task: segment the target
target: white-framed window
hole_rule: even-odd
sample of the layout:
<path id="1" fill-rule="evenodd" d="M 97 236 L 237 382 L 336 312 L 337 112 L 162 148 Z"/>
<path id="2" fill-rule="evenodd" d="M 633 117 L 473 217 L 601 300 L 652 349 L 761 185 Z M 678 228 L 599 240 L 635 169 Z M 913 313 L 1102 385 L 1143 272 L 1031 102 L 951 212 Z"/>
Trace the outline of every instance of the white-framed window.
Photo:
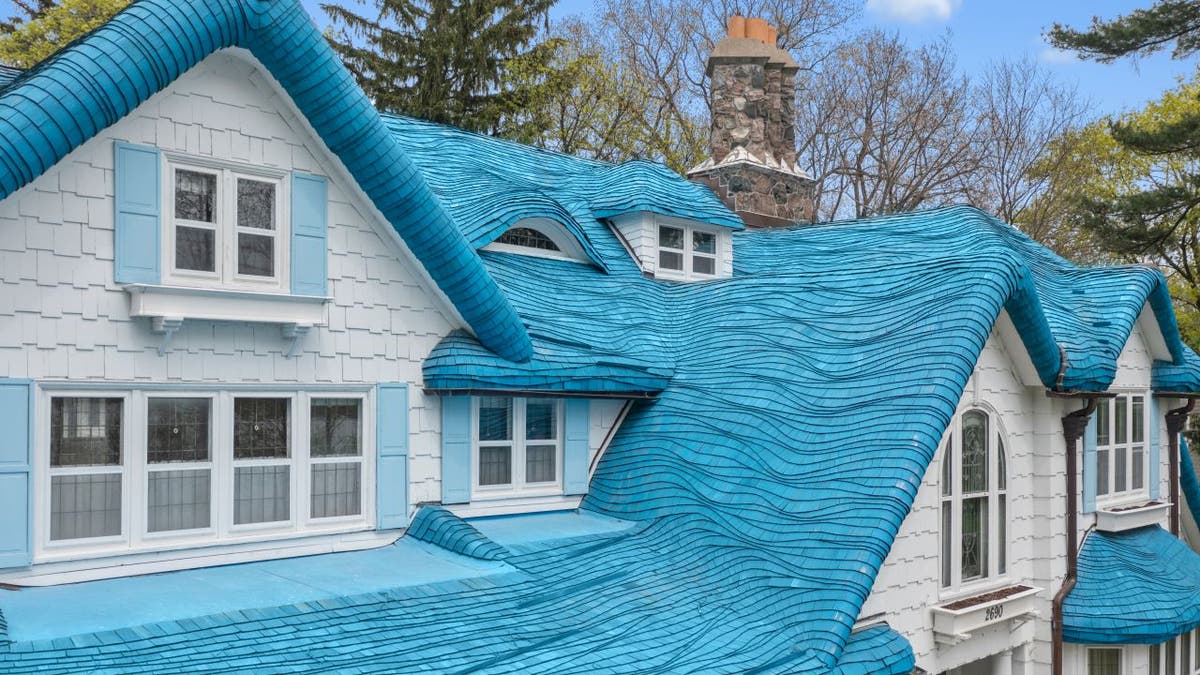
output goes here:
<path id="1" fill-rule="evenodd" d="M 718 236 L 716 232 L 682 224 L 672 224 L 658 223 L 657 228 L 657 267 L 660 276 L 687 278 L 708 278 L 716 276 L 718 263 Z"/>
<path id="2" fill-rule="evenodd" d="M 588 256 L 579 241 L 562 223 L 549 218 L 535 217 L 518 220 L 495 240 L 483 249 L 546 258 L 570 260 L 578 262 L 589 262 Z"/>
<path id="3" fill-rule="evenodd" d="M 995 414 L 981 408 L 972 408 L 953 419 L 943 443 L 940 486 L 941 504 L 940 582 L 944 594 L 974 589 L 995 583 L 1007 574 L 1008 556 L 1007 459 L 1003 434 Z"/>
<path id="4" fill-rule="evenodd" d="M 1149 675 L 1195 675 L 1200 674 L 1200 628 L 1162 643 L 1149 646 Z"/>
<path id="5" fill-rule="evenodd" d="M 474 497 L 492 498 L 557 494 L 562 492 L 563 411 L 562 400 L 547 398 L 517 398 L 497 396 L 475 397 L 473 415 L 472 472 Z"/>
<path id="6" fill-rule="evenodd" d="M 316 391 L 254 390 L 242 388 L 171 387 L 79 390 L 53 384 L 39 388 L 37 477 L 39 498 L 35 519 L 38 561 L 47 561 L 367 529 L 373 517 L 374 443 L 369 389 L 333 387 Z"/>
<path id="7" fill-rule="evenodd" d="M 286 287 L 288 226 L 285 172 L 281 172 L 171 155 L 166 164 L 163 194 L 170 218 L 164 238 L 164 268 L 171 283 L 194 286 L 261 290 L 277 290 Z"/>
<path id="8" fill-rule="evenodd" d="M 1124 650 L 1119 647 L 1103 646 L 1105 647 L 1088 647 L 1086 653 L 1086 675 L 1122 675 L 1124 662 Z"/>
<path id="9" fill-rule="evenodd" d="M 1146 394 L 1120 394 L 1113 398 L 1099 403 L 1096 412 L 1096 461 L 1095 488 L 1098 501 L 1117 501 L 1147 495 L 1148 459 L 1148 410 Z"/>

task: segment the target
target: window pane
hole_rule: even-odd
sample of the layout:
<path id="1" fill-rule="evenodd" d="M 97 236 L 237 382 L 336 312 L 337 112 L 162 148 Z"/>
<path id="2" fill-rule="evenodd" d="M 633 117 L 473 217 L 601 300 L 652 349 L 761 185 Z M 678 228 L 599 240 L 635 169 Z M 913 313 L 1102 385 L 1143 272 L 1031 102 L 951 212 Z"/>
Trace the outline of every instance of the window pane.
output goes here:
<path id="1" fill-rule="evenodd" d="M 149 463 L 180 462 L 203 462 L 209 459 L 210 399 L 170 398 L 149 398 L 148 403 L 148 437 L 147 458 Z"/>
<path id="2" fill-rule="evenodd" d="M 1110 402 L 1102 402 L 1097 408 L 1096 412 L 1097 420 L 1097 446 L 1104 446 L 1109 445 L 1111 441 L 1109 430 L 1110 429 L 1109 420 Z"/>
<path id="3" fill-rule="evenodd" d="M 479 408 L 479 440 L 483 441 L 504 440 L 512 440 L 513 399 L 506 397 L 481 397 Z"/>
<path id="4" fill-rule="evenodd" d="M 1145 479 L 1144 475 L 1145 469 L 1145 455 L 1143 446 L 1136 446 L 1132 448 L 1130 472 L 1131 474 L 1131 489 L 1136 490 L 1142 490 L 1145 486 Z"/>
<path id="5" fill-rule="evenodd" d="M 239 227 L 247 227 L 271 230 L 275 229 L 275 184 L 267 182 L 237 178 L 237 223 Z"/>
<path id="6" fill-rule="evenodd" d="M 1127 462 L 1128 452 L 1127 448 L 1122 447 L 1114 448 L 1114 492 L 1123 492 L 1127 490 Z"/>
<path id="7" fill-rule="evenodd" d="M 311 517 L 318 518 L 359 515 L 361 511 L 361 462 L 346 462 L 344 463 L 325 463 L 313 465 L 311 473 L 312 491 Z"/>
<path id="8" fill-rule="evenodd" d="M 505 232 L 497 241 L 498 243 L 550 251 L 559 251 L 560 249 L 551 239 L 544 234 L 531 228 L 515 227 Z"/>
<path id="9" fill-rule="evenodd" d="M 944 449 L 942 457 L 942 496 L 951 496 L 953 487 L 953 451 L 954 447 L 953 440 L 953 433 L 947 442 Z"/>
<path id="10" fill-rule="evenodd" d="M 498 447 L 481 447 L 479 451 L 479 459 L 480 463 L 479 472 L 479 482 L 480 486 L 508 485 L 512 483 L 511 446 L 500 446 Z"/>
<path id="11" fill-rule="evenodd" d="M 286 458 L 290 456 L 289 429 L 290 400 L 275 398 L 236 398 L 234 404 L 234 459 Z"/>
<path id="12" fill-rule="evenodd" d="M 310 425 L 311 447 L 311 457 L 357 456 L 361 455 L 361 401 L 345 399 L 313 399 L 311 403 L 311 420 Z"/>
<path id="13" fill-rule="evenodd" d="M 1007 522 L 1006 524 L 1007 510 L 1006 495 L 1000 494 L 998 497 L 998 510 L 997 514 L 998 526 L 998 536 L 996 544 L 997 548 L 998 566 L 998 572 L 1003 575 L 1006 571 L 1007 539 Z"/>
<path id="14" fill-rule="evenodd" d="M 983 577 L 987 575 L 988 498 L 984 496 L 962 500 L 962 580 L 967 580 Z"/>
<path id="15" fill-rule="evenodd" d="M 1002 438 L 997 433 L 996 441 L 998 468 L 997 482 L 998 488 L 1002 490 L 1006 488 L 1007 474 L 1005 447 Z"/>
<path id="16" fill-rule="evenodd" d="M 683 250 L 684 234 L 684 229 L 665 226 L 659 226 L 659 246 L 663 248 L 667 248 L 679 250 Z"/>
<path id="17" fill-rule="evenodd" d="M 715 255 L 716 251 L 716 234 L 700 232 L 692 232 L 692 251 L 699 253 L 703 253 Z"/>
<path id="18" fill-rule="evenodd" d="M 693 256 L 692 263 L 693 272 L 697 274 L 711 275 L 715 275 L 715 259 L 701 256 Z"/>
<path id="19" fill-rule="evenodd" d="M 1114 401 L 1114 412 L 1113 416 L 1114 436 L 1114 443 L 1119 444 L 1127 442 L 1127 424 L 1128 420 L 1127 411 L 1127 398 L 1124 396 L 1118 396 Z"/>
<path id="20" fill-rule="evenodd" d="M 148 489 L 147 530 L 152 532 L 209 528 L 210 524 L 211 502 L 210 469 L 172 471 L 153 471 L 149 473 Z"/>
<path id="21" fill-rule="evenodd" d="M 660 251 L 659 256 L 659 267 L 663 269 L 683 271 L 683 253 L 667 251 Z"/>
<path id="22" fill-rule="evenodd" d="M 51 414 L 51 467 L 89 466 L 114 466 L 122 464 L 121 420 L 122 416 L 122 398 L 77 398 L 57 397 L 52 399 Z"/>
<path id="23" fill-rule="evenodd" d="M 187 170 L 175 170 L 175 213 L 177 218 L 209 223 L 215 223 L 216 203 L 217 175 Z"/>
<path id="24" fill-rule="evenodd" d="M 946 500 L 942 505 L 941 540 L 941 563 L 942 585 L 947 588 L 952 582 L 951 574 L 952 568 L 952 503 Z"/>
<path id="25" fill-rule="evenodd" d="M 530 399 L 526 407 L 526 438 L 532 440 L 553 440 L 557 438 L 557 427 L 556 422 L 557 402 L 549 399 Z"/>
<path id="26" fill-rule="evenodd" d="M 1161 675 L 1161 661 L 1160 646 L 1156 644 L 1149 647 L 1150 675 Z"/>
<path id="27" fill-rule="evenodd" d="M 1132 427 L 1132 442 L 1137 443 L 1145 442 L 1145 407 L 1143 397 L 1133 397 L 1131 401 Z"/>
<path id="28" fill-rule="evenodd" d="M 1174 675 L 1176 666 L 1175 651 L 1175 640 L 1173 639 L 1166 642 L 1164 671 L 1170 675 Z"/>
<path id="29" fill-rule="evenodd" d="M 52 541 L 121 535 L 121 474 L 94 474 L 90 475 L 51 476 L 51 532 L 50 537 Z"/>
<path id="30" fill-rule="evenodd" d="M 553 482 L 557 480 L 556 469 L 556 445 L 531 445 L 526 448 L 526 481 L 530 483 L 538 483 Z"/>
<path id="31" fill-rule="evenodd" d="M 1191 640 L 1189 634 L 1185 634 L 1179 638 L 1180 666 L 1180 672 L 1187 675 L 1191 675 L 1192 671 L 1191 666 Z"/>
<path id="32" fill-rule="evenodd" d="M 243 524 L 286 521 L 290 516 L 290 466 L 253 466 L 235 468 L 234 524 Z"/>
<path id="33" fill-rule="evenodd" d="M 965 413 L 962 419 L 962 433 L 963 439 L 962 460 L 962 494 L 985 492 L 988 488 L 987 415 L 976 411 Z"/>
<path id="34" fill-rule="evenodd" d="M 1088 649 L 1088 675 L 1120 675 L 1120 664 L 1121 650 L 1117 649 Z"/>
<path id="35" fill-rule="evenodd" d="M 1109 450 L 1105 449 L 1097 450 L 1096 495 L 1105 495 L 1109 493 Z"/>
<path id="36" fill-rule="evenodd" d="M 270 277 L 274 275 L 274 254 L 275 238 L 271 236 L 238 233 L 238 273 L 243 275 L 262 276 Z"/>
<path id="37" fill-rule="evenodd" d="M 178 269 L 210 272 L 215 271 L 215 232 L 211 230 L 182 226 L 177 226 L 175 230 L 176 234 L 175 249 L 175 267 Z"/>

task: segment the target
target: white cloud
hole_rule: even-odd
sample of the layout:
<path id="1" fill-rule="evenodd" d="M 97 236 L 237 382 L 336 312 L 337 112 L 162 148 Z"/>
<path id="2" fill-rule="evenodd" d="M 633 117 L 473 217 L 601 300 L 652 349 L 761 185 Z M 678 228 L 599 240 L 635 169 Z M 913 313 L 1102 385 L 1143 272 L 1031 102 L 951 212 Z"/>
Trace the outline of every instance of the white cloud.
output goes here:
<path id="1" fill-rule="evenodd" d="M 1045 47 L 1039 54 L 1039 60 L 1044 63 L 1056 65 L 1074 63 L 1078 60 L 1075 53 L 1051 47 Z"/>
<path id="2" fill-rule="evenodd" d="M 868 11 L 886 20 L 913 23 L 917 23 L 929 20 L 944 21 L 948 20 L 959 7 L 961 0 L 867 0 L 866 6 Z"/>

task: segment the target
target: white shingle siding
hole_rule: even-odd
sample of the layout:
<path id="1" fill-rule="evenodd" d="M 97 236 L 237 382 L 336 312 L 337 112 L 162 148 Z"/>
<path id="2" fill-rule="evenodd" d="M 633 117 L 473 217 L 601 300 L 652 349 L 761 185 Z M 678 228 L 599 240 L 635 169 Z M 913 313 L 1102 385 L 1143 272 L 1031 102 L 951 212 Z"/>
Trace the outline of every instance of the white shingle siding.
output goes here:
<path id="1" fill-rule="evenodd" d="M 383 381 L 410 382 L 410 498 L 412 502 L 437 501 L 440 495 L 440 435 L 438 401 L 421 393 L 421 364 L 438 340 L 457 325 L 419 272 L 352 187 L 343 183 L 337 166 L 260 69 L 228 51 L 211 56 L 112 127 L 83 145 L 38 179 L 0 203 L 0 376 L 81 380 L 255 383 L 358 383 Z M 113 283 L 114 140 L 155 145 L 160 149 L 329 176 L 329 325 L 316 327 L 302 340 L 297 358 L 283 358 L 287 345 L 277 325 L 186 321 L 167 356 L 158 355 L 159 336 L 151 332 L 148 319 L 129 319 L 129 296 Z"/>

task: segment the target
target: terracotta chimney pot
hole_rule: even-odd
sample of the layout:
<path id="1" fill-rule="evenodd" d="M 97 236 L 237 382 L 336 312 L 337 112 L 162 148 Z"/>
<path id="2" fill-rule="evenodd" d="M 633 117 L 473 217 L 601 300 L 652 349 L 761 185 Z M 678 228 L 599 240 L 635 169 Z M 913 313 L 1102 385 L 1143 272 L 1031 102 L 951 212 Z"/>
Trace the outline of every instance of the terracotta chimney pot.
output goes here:
<path id="1" fill-rule="evenodd" d="M 766 21 L 760 18 L 750 18 L 746 20 L 746 37 L 754 39 L 766 44 L 769 34 L 769 27 Z"/>
<path id="2" fill-rule="evenodd" d="M 778 31 L 776 27 L 772 26 L 768 26 L 768 45 L 772 47 L 777 46 L 778 42 Z"/>
<path id="3" fill-rule="evenodd" d="M 729 16 L 727 23 L 729 38 L 742 38 L 746 37 L 746 19 L 740 15 L 735 15 Z"/>

